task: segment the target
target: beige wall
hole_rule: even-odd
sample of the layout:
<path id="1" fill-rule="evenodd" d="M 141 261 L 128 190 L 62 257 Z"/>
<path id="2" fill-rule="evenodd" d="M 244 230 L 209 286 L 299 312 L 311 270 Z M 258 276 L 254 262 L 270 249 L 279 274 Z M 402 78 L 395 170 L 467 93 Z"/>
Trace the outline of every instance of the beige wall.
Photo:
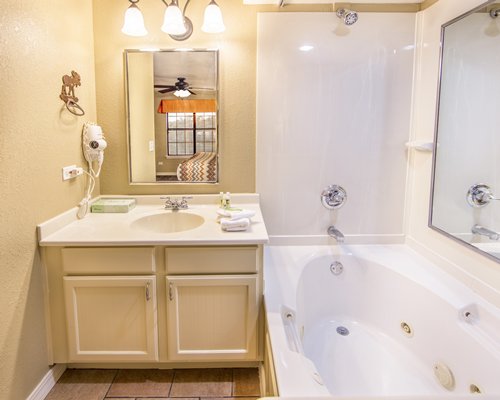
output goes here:
<path id="1" fill-rule="evenodd" d="M 432 160 L 430 153 L 412 152 L 410 161 L 409 200 L 407 205 L 408 217 L 408 241 L 423 251 L 429 251 L 440 256 L 435 260 L 445 269 L 500 307 L 500 265 L 445 237 L 427 226 L 428 215 Z M 433 141 L 435 113 L 435 102 L 437 90 L 437 82 L 439 70 L 439 46 L 441 25 L 446 22 L 484 2 L 483 0 L 463 0 L 459 2 L 452 0 L 441 0 L 419 14 L 417 35 L 420 45 L 418 49 L 415 94 L 415 105 L 413 119 L 413 138 L 418 140 Z"/>
<path id="2" fill-rule="evenodd" d="M 81 146 L 81 130 L 84 120 L 95 120 L 95 89 L 91 3 L 77 0 L 29 1 L 5 0 L 0 9 L 0 85 L 1 89 L 0 104 L 1 113 L 0 126 L 0 275 L 0 399 L 22 400 L 27 397 L 48 370 L 40 261 L 37 249 L 36 224 L 76 205 L 83 195 L 83 179 L 71 182 L 61 182 L 61 166 L 75 164 L 83 165 Z M 84 118 L 73 116 L 61 107 L 63 103 L 58 97 L 61 90 L 61 76 L 70 73 L 73 68 L 82 76 L 82 86 L 77 89 L 77 95 L 87 114 Z"/>
<path id="3" fill-rule="evenodd" d="M 219 2 L 223 12 L 226 32 L 219 34 L 205 34 L 201 30 L 204 7 L 208 4 L 203 1 L 191 2 L 186 13 L 193 22 L 194 32 L 191 38 L 183 42 L 176 42 L 160 30 L 164 7 L 160 1 L 145 1 L 138 4 L 144 15 L 149 34 L 141 39 L 125 36 L 120 32 L 127 3 L 114 0 L 94 0 L 94 22 L 98 119 L 106 133 L 108 144 L 101 182 L 101 193 L 112 194 L 211 193 L 223 191 L 240 192 L 255 192 L 255 113 L 256 45 L 256 12 L 266 10 L 277 11 L 277 6 L 244 6 L 240 0 L 223 0 Z M 220 129 L 220 185 L 199 184 L 179 185 L 128 185 L 123 64 L 123 50 L 129 48 L 148 48 L 220 48 L 220 93 L 221 110 L 219 123 Z M 284 7 L 284 11 L 306 10 L 332 10 L 332 5 L 297 7 L 290 6 Z"/>
<path id="4" fill-rule="evenodd" d="M 153 112 L 154 102 L 154 97 L 153 54 L 128 53 L 128 71 L 129 75 L 135 78 L 129 79 L 128 84 L 130 107 L 134 111 L 130 116 L 130 130 L 135 133 L 131 137 L 130 146 L 132 150 L 130 154 L 130 163 L 135 166 L 131 172 L 131 179 L 136 182 L 146 182 L 156 180 L 155 163 L 155 152 L 149 152 L 149 142 L 154 142 L 155 138 L 155 116 Z"/>

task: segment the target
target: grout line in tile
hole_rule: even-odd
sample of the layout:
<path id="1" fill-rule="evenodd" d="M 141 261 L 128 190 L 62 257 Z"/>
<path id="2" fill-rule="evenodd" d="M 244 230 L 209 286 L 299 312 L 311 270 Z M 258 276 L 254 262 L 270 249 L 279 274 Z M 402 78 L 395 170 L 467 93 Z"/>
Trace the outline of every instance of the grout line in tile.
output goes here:
<path id="1" fill-rule="evenodd" d="M 168 392 L 167 397 L 170 398 L 171 394 L 175 379 L 177 370 L 174 367 L 172 370 L 172 378 L 170 387 Z"/>
<path id="2" fill-rule="evenodd" d="M 119 369 L 117 369 L 116 368 L 115 373 L 107 390 L 102 400 L 105 400 L 117 376 L 119 372 Z M 131 400 L 133 400 L 132 398 Z"/>
<path id="3" fill-rule="evenodd" d="M 231 392 L 231 397 L 234 397 L 234 392 L 236 391 L 234 390 L 235 384 L 235 376 L 234 369 L 233 367 L 231 371 L 232 375 Z"/>

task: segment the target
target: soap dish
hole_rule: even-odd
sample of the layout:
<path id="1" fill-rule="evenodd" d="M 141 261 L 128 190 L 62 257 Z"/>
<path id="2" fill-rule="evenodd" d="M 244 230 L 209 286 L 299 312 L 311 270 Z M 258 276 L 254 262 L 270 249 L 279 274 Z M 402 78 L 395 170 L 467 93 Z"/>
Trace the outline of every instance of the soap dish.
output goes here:
<path id="1" fill-rule="evenodd" d="M 135 207 L 137 201 L 133 198 L 106 198 L 95 201 L 91 206 L 91 213 L 126 213 Z"/>

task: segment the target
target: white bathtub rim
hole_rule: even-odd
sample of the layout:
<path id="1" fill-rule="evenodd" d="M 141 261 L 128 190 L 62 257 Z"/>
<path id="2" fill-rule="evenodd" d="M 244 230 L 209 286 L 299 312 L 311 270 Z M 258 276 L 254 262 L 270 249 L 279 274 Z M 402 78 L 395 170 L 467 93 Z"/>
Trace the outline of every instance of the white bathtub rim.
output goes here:
<path id="1" fill-rule="evenodd" d="M 354 245 L 332 246 L 325 245 L 303 246 L 280 246 L 266 245 L 264 249 L 264 280 L 269 272 L 268 257 L 271 250 L 276 249 L 282 249 L 286 252 L 290 252 L 292 256 L 287 258 L 287 264 L 272 268 L 285 269 L 295 290 L 303 268 L 311 261 L 323 256 L 332 256 L 332 262 L 338 255 L 350 255 L 379 264 L 419 284 L 428 288 L 439 297 L 448 302 L 457 309 L 461 309 L 471 304 L 476 303 L 500 320 L 500 309 L 483 298 L 457 279 L 442 270 L 407 245 L 402 244 L 384 245 Z M 281 304 L 293 309 L 297 309 L 295 296 L 288 299 L 281 299 Z M 270 294 L 271 285 L 266 285 L 265 296 Z M 406 258 L 402 264 L 400 258 L 406 256 L 411 258 L 411 264 Z M 268 302 L 269 307 L 274 305 Z"/>

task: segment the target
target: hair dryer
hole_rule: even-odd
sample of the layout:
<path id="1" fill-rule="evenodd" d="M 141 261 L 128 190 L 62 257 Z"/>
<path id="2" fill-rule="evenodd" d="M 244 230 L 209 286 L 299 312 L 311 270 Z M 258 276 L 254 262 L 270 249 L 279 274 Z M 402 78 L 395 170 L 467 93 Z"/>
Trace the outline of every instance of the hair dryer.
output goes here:
<path id="1" fill-rule="evenodd" d="M 107 142 L 104 139 L 101 126 L 91 123 L 86 123 L 83 130 L 83 138 L 82 143 L 84 156 L 89 165 L 89 172 L 95 177 L 99 176 L 104 157 L 104 150 L 107 146 Z M 98 164 L 97 171 L 94 170 L 93 165 L 94 161 Z"/>

